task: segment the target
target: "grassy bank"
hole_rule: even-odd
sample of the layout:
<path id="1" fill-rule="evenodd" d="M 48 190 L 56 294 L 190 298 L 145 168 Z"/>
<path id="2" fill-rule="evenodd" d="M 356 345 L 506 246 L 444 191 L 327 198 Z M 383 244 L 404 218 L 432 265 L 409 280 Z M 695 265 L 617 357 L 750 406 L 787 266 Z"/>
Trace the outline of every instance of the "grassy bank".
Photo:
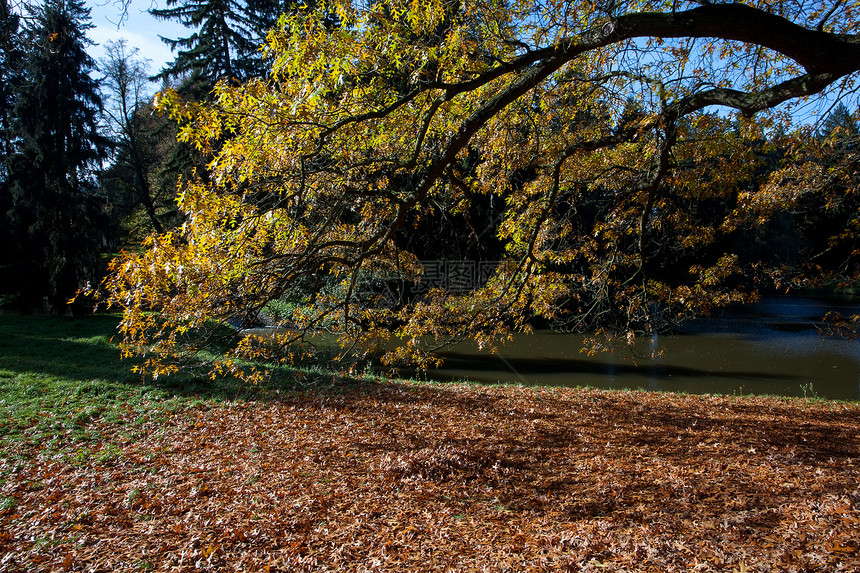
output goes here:
<path id="1" fill-rule="evenodd" d="M 860 405 L 771 398 L 694 396 L 567 389 L 433 385 L 383 380 L 348 380 L 326 373 L 286 373 L 265 387 L 251 389 L 227 380 L 205 382 L 187 378 L 156 386 L 143 384 L 121 361 L 109 340 L 116 319 L 102 316 L 84 320 L 0 316 L 0 571 L 173 571 L 268 570 L 637 571 L 856 571 L 860 564 Z"/>

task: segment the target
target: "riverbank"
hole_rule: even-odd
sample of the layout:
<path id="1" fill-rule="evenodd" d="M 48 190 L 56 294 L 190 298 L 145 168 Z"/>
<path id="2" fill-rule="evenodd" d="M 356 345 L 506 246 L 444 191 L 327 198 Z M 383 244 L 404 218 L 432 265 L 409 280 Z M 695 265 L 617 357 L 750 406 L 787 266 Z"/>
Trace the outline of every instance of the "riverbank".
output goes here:
<path id="1" fill-rule="evenodd" d="M 143 385 L 121 365 L 100 324 L 80 321 L 23 324 L 0 317 L 0 533 L 0 571 L 45 570 L 140 571 L 260 570 L 283 571 L 565 571 L 772 571 L 855 571 L 860 565 L 860 404 L 760 397 L 724 397 L 575 389 L 426 384 L 380 379 L 346 379 L 322 371 L 293 373 L 253 390 L 221 380 L 209 385 L 188 380 L 176 387 Z"/>

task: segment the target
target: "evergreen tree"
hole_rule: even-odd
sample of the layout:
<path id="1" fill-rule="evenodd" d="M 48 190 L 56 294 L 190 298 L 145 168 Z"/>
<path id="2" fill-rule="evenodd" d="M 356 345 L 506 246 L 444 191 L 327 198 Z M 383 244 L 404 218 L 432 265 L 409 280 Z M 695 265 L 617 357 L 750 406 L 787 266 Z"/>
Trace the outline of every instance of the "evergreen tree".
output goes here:
<path id="1" fill-rule="evenodd" d="M 823 139 L 832 138 L 846 141 L 860 137 L 860 125 L 844 103 L 840 102 L 824 120 L 818 135 Z"/>
<path id="2" fill-rule="evenodd" d="M 176 21 L 194 31 L 189 37 L 175 39 L 161 38 L 178 56 L 155 77 L 164 80 L 172 78 L 184 78 L 186 87 L 190 85 L 207 92 L 219 80 L 225 79 L 238 82 L 254 77 L 261 77 L 267 75 L 268 67 L 259 48 L 265 41 L 268 31 L 274 27 L 281 14 L 294 12 L 300 9 L 311 9 L 317 6 L 317 0 L 167 0 L 167 8 L 150 10 L 151 14 L 157 18 Z M 329 21 L 332 26 L 336 25 L 336 19 L 333 15 Z"/>
<path id="3" fill-rule="evenodd" d="M 19 30 L 19 16 L 13 12 L 12 8 L 7 0 L 0 0 L 0 295 L 11 289 L 11 256 L 13 241 L 6 215 L 11 207 L 11 198 L 8 178 L 7 161 L 12 152 L 11 120 L 14 103 L 14 87 L 20 84 L 23 55 L 22 40 Z"/>
<path id="4" fill-rule="evenodd" d="M 262 68 L 259 46 L 263 40 L 266 26 L 273 23 L 271 6 L 277 0 L 266 0 L 254 3 L 252 9 L 245 1 L 227 0 L 167 0 L 167 8 L 150 10 L 152 15 L 160 19 L 177 21 L 187 27 L 195 30 L 189 37 L 176 39 L 161 38 L 177 53 L 175 60 L 161 71 L 157 77 L 163 79 L 185 76 L 196 76 L 195 79 L 211 86 L 220 79 L 239 81 L 261 74 Z"/>
<path id="5" fill-rule="evenodd" d="M 33 308 L 46 296 L 55 310 L 63 312 L 67 302 L 86 282 L 97 278 L 100 250 L 106 246 L 109 224 L 102 199 L 96 194 L 96 172 L 105 156 L 108 142 L 98 131 L 102 104 L 96 81 L 90 75 L 96 65 L 85 49 L 90 42 L 84 35 L 89 26 L 89 11 L 80 0 L 46 0 L 44 5 L 34 9 L 28 32 L 32 44 L 25 63 L 24 79 L 17 91 L 11 126 L 15 149 L 7 161 L 11 196 L 10 222 L 16 236 L 19 300 L 23 309 Z"/>
<path id="6" fill-rule="evenodd" d="M 16 85 L 20 83 L 23 51 L 19 30 L 20 20 L 19 16 L 13 12 L 8 0 L 0 0 L 0 158 L 6 158 L 11 152 L 11 138 L 10 127 L 11 113 L 14 102 L 13 92 Z M 5 181 L 5 172 L 0 170 L 0 181 Z"/>

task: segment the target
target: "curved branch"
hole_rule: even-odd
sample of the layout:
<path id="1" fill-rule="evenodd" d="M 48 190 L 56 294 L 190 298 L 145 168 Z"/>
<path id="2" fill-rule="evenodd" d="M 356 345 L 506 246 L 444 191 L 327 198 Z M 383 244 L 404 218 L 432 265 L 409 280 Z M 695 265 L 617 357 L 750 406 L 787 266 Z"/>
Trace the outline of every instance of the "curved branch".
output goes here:
<path id="1" fill-rule="evenodd" d="M 617 41 L 638 37 L 683 38 L 716 38 L 758 45 L 771 49 L 790 58 L 800 64 L 811 74 L 826 72 L 840 76 L 860 70 L 860 39 L 854 35 L 834 34 L 808 29 L 780 16 L 742 4 L 710 4 L 682 12 L 629 14 L 618 17 L 612 36 L 617 37 Z"/>
<path id="2" fill-rule="evenodd" d="M 722 5 L 709 4 L 683 12 L 627 14 L 600 28 L 588 30 L 576 38 L 564 39 L 550 49 L 536 51 L 525 55 L 513 64 L 492 70 L 487 77 L 492 79 L 526 65 L 538 56 L 529 69 L 462 122 L 458 131 L 451 139 L 442 155 L 428 171 L 415 195 L 420 199 L 475 133 L 497 113 L 566 64 L 584 53 L 636 37 L 713 37 L 761 45 L 790 57 L 809 70 L 815 71 L 755 94 L 746 94 L 737 90 L 717 89 L 691 96 L 666 110 L 676 114 L 674 119 L 710 105 L 727 105 L 751 114 L 777 105 L 791 98 L 818 93 L 841 77 L 860 70 L 860 40 L 855 36 L 838 35 L 809 30 L 782 17 L 754 8 L 738 4 Z M 485 83 L 486 77 L 482 77 L 452 88 L 446 97 Z"/>
<path id="3" fill-rule="evenodd" d="M 818 74 L 806 74 L 787 80 L 769 88 L 756 92 L 746 92 L 725 88 L 717 88 L 690 95 L 675 102 L 667 107 L 667 114 L 675 119 L 712 105 L 719 105 L 737 109 L 749 117 L 760 111 L 772 108 L 788 100 L 819 93 L 841 77 L 830 73 L 820 73 Z"/>
<path id="4" fill-rule="evenodd" d="M 844 0 L 837 0 L 831 8 L 823 17 L 816 27 L 817 32 L 822 32 L 827 21 L 836 11 L 838 9 L 844 4 Z"/>

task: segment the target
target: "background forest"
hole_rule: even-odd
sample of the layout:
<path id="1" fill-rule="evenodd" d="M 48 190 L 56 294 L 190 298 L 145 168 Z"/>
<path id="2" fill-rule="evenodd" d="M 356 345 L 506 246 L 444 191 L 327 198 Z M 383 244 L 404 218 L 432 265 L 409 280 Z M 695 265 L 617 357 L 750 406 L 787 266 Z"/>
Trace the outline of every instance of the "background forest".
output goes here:
<path id="1" fill-rule="evenodd" d="M 106 57 L 97 62 L 88 55 L 90 11 L 81 1 L 18 2 L 3 0 L 0 10 L 0 141 L 0 214 L 3 222 L 0 237 L 0 287 L 3 306 L 29 311 L 48 307 L 58 315 L 70 311 L 66 304 L 82 286 L 99 283 L 106 271 L 106 262 L 122 248 L 135 248 L 149 233 L 162 233 L 182 223 L 176 207 L 177 183 L 205 165 L 207 158 L 176 140 L 177 131 L 172 122 L 156 113 L 152 105 L 157 86 L 175 86 L 184 97 L 205 99 L 218 80 L 236 81 L 265 75 L 267 66 L 258 48 L 282 11 L 294 8 L 277 2 L 169 2 L 166 9 L 152 11 L 156 17 L 180 22 L 189 29 L 187 37 L 167 41 L 176 54 L 176 60 L 153 74 L 138 50 L 121 41 L 106 44 Z M 84 302 L 71 310 L 88 312 Z"/>
<path id="2" fill-rule="evenodd" d="M 3 306 L 27 312 L 47 307 L 59 315 L 69 311 L 68 301 L 81 289 L 101 282 L 110 261 L 121 249 L 136 251 L 147 237 L 177 230 L 188 220 L 176 202 L 188 182 L 210 184 L 210 169 L 232 144 L 232 126 L 205 136 L 207 142 L 177 136 L 193 115 L 176 116 L 179 105 L 213 102 L 228 89 L 270 78 L 276 92 L 284 70 L 269 76 L 275 58 L 260 48 L 281 14 L 321 12 L 314 2 L 172 0 L 154 16 L 186 25 L 188 37 L 167 40 L 177 57 L 152 77 L 138 52 L 121 41 L 107 45 L 107 57 L 97 63 L 87 55 L 89 11 L 81 1 L 65 0 L 14 4 L 4 0 L 0 12 L 0 218 L 0 295 Z M 677 139 L 665 185 L 690 191 L 649 202 L 653 215 L 628 214 L 628 227 L 641 223 L 641 234 L 609 229 L 620 208 L 619 191 L 598 178 L 572 184 L 552 207 L 552 218 L 566 230 L 558 247 L 577 238 L 599 237 L 588 256 L 543 263 L 573 276 L 594 277 L 566 301 L 552 300 L 566 312 L 529 314 L 516 320 L 570 330 L 619 332 L 671 327 L 674 323 L 723 304 L 748 300 L 758 293 L 812 286 L 856 287 L 859 272 L 860 195 L 856 192 L 860 113 L 850 94 L 822 107 L 823 114 L 797 121 L 774 114 L 752 128 L 741 114 L 704 110 L 678 118 L 671 137 Z M 506 185 L 475 194 L 470 182 L 494 159 L 475 145 L 446 172 L 445 181 L 460 194 L 428 201 L 397 232 L 392 244 L 422 261 L 499 262 L 511 256 L 508 240 L 516 240 L 503 217 L 518 193 L 536 182 L 538 167 L 520 166 L 505 174 Z M 337 276 L 309 273 L 272 296 L 232 309 L 237 325 L 294 315 L 296 307 L 325 292 L 337 294 L 342 286 Z M 612 134 L 630 134 L 650 116 L 639 100 L 630 96 L 623 101 L 601 99 L 560 120 L 583 132 L 609 124 Z M 661 313 L 649 302 L 639 315 L 619 307 L 608 285 L 620 292 L 637 273 L 673 292 L 663 299 L 684 303 Z M 389 271 L 363 274 L 369 306 L 385 304 L 397 309 L 418 289 Z M 602 240 L 612 232 L 617 249 L 641 254 L 637 269 L 615 257 Z M 322 11 L 321 26 L 332 33 L 348 27 L 335 12 Z M 410 78 L 397 70 L 386 72 L 386 89 L 407 89 Z M 153 80 L 172 93 L 159 110 Z M 552 105 L 535 89 L 530 106 L 543 111 Z M 71 312 L 89 312 L 93 302 L 80 297 Z M 685 304 L 683 289 L 700 298 L 695 305 Z M 700 294 L 692 286 L 716 286 L 720 287 Z M 696 149 L 708 145 L 707 155 L 697 155 Z M 269 201 L 259 193 L 253 201 Z"/>

